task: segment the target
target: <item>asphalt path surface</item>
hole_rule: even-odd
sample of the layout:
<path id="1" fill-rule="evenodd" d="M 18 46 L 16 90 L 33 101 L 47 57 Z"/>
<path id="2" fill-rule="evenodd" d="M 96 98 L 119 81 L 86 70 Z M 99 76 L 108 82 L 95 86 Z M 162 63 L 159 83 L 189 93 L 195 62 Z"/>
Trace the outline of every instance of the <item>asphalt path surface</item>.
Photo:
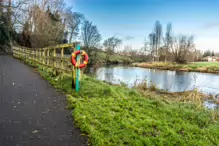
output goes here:
<path id="1" fill-rule="evenodd" d="M 0 55 L 0 146 L 76 146 L 87 145 L 87 138 L 82 136 L 80 130 L 74 126 L 72 117 L 71 115 L 71 111 L 66 108 L 67 105 L 65 96 L 61 93 L 57 91 L 37 74 L 32 68 L 26 65 L 19 60 L 15 59 L 11 56 L 4 55 Z"/>

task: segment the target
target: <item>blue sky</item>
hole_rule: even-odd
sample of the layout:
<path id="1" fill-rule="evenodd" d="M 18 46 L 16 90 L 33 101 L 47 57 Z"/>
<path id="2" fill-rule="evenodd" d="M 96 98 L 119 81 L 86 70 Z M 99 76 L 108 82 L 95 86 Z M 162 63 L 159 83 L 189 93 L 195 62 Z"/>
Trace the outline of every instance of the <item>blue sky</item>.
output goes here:
<path id="1" fill-rule="evenodd" d="M 173 30 L 175 34 L 179 34 L 194 35 L 197 49 L 211 49 L 219 52 L 219 0 L 66 0 L 67 4 L 73 6 L 73 11 L 80 12 L 84 14 L 87 19 L 93 22 L 98 28 L 102 36 L 103 40 L 109 37 L 113 36 L 117 36 L 123 40 L 123 45 L 119 48 L 123 49 L 124 45 L 130 45 L 134 48 L 139 48 L 143 46 L 143 42 L 145 37 L 152 31 L 155 21 L 158 20 L 163 24 L 164 33 L 167 22 L 171 22 L 173 26 Z"/>

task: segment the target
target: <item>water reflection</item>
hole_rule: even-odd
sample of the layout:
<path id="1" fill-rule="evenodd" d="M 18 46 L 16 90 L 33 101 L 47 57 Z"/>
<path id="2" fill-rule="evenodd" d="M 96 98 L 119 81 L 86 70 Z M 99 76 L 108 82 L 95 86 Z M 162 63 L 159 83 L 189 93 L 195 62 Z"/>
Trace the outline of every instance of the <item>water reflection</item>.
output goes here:
<path id="1" fill-rule="evenodd" d="M 188 90 L 191 90 L 197 87 L 198 88 L 203 92 L 209 94 L 214 94 L 219 93 L 219 75 L 203 73 L 186 72 L 172 71 L 160 70 L 154 69 L 150 69 L 134 67 L 129 67 L 117 66 L 115 67 L 102 67 L 96 70 L 96 76 L 98 79 L 117 84 L 120 83 L 119 80 L 127 84 L 131 87 L 137 79 L 138 81 L 141 80 L 141 81 L 146 79 L 148 83 L 152 83 L 157 85 L 160 89 L 164 89 L 172 92 L 176 92 Z"/>

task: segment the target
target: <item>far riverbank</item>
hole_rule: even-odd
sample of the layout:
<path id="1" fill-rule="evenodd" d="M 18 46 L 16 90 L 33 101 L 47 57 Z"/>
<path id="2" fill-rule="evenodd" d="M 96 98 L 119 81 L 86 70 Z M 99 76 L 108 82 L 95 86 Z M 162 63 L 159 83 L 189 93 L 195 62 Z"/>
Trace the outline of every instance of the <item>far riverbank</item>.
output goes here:
<path id="1" fill-rule="evenodd" d="M 149 68 L 155 69 L 170 70 L 182 71 L 189 72 L 197 72 L 210 73 L 219 74 L 219 62 L 197 62 L 185 64 L 179 64 L 166 62 L 154 62 L 146 63 L 142 62 L 144 63 L 133 63 L 132 65 L 136 67 Z"/>

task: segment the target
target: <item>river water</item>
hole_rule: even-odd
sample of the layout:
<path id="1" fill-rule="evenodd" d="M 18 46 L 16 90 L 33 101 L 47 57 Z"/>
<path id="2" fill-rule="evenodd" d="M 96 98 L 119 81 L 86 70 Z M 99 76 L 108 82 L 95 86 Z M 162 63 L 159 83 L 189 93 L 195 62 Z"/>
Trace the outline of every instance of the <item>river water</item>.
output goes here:
<path id="1" fill-rule="evenodd" d="M 170 92 L 180 92 L 185 91 L 192 90 L 196 88 L 203 93 L 208 94 L 214 95 L 219 94 L 219 75 L 207 73 L 192 72 L 188 72 L 172 71 L 166 70 L 150 69 L 137 67 L 121 66 L 110 66 L 106 67 L 101 67 L 95 70 L 91 68 L 87 69 L 90 70 L 87 72 L 91 73 L 95 74 L 95 75 L 97 79 L 106 81 L 112 83 L 116 84 L 120 84 L 121 82 L 127 84 L 128 87 L 132 87 L 135 83 L 139 83 L 145 80 L 150 84 L 154 84 L 160 89 L 166 90 Z M 217 105 L 206 102 L 206 106 L 210 108 L 212 108 L 216 106 Z"/>
<path id="2" fill-rule="evenodd" d="M 98 68 L 95 72 L 91 67 L 89 72 L 91 72 L 95 73 L 97 79 L 104 80 L 113 83 L 118 84 L 122 82 L 126 84 L 130 87 L 132 87 L 136 81 L 139 83 L 146 79 L 148 83 L 150 83 L 155 84 L 159 89 L 163 89 L 172 92 L 179 92 L 189 90 L 193 90 L 191 89 L 197 88 L 202 92 L 206 94 L 212 94 L 214 95 L 219 93 L 219 75 L 207 73 L 192 72 L 188 72 L 172 71 L 166 70 L 150 69 L 137 67 L 119 66 L 107 66 L 109 67 L 104 67 Z"/>

